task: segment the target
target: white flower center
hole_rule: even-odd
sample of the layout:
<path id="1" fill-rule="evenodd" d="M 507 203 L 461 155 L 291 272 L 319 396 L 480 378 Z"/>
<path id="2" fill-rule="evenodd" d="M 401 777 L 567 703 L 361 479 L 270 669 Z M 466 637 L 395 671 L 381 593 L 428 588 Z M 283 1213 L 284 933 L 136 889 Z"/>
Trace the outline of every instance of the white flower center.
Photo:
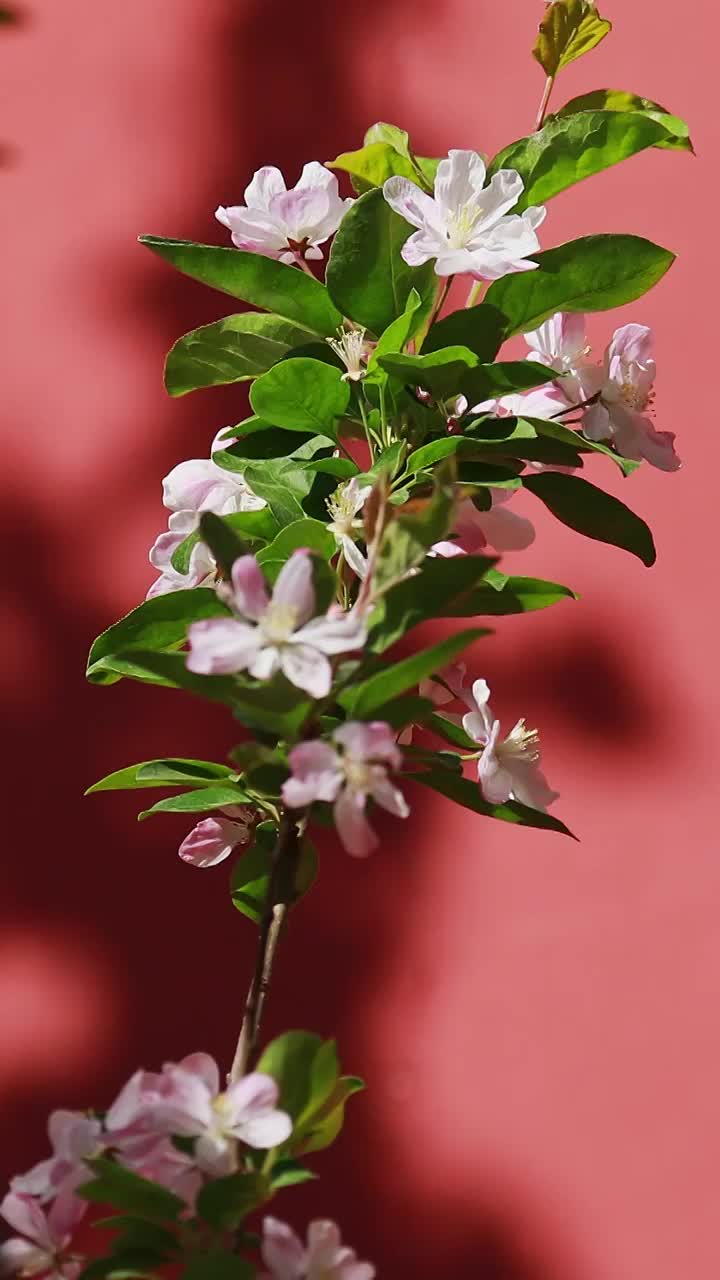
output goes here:
<path id="1" fill-rule="evenodd" d="M 454 249 L 464 248 L 471 237 L 476 223 L 484 211 L 481 207 L 474 207 L 470 205 L 466 205 L 459 209 L 451 212 L 447 215 L 446 232 L 449 246 Z"/>
<path id="2" fill-rule="evenodd" d="M 328 511 L 332 519 L 332 527 L 334 532 L 341 536 L 350 534 L 355 524 L 355 499 L 348 493 L 346 488 L 340 487 L 327 502 Z"/>
<path id="3" fill-rule="evenodd" d="M 366 793 L 370 791 L 374 780 L 373 775 L 373 766 L 364 761 L 348 756 L 343 759 L 343 767 L 347 784 L 352 789 Z"/>
<path id="4" fill-rule="evenodd" d="M 297 625 L 299 615 L 297 605 L 277 603 L 271 601 L 261 619 L 260 624 L 264 636 L 269 643 L 278 646 L 286 643 L 295 630 Z"/>
<path id="5" fill-rule="evenodd" d="M 539 734 L 536 729 L 526 729 L 524 719 L 520 719 L 500 747 L 497 754 L 530 764 L 537 764 L 540 759 L 540 743 Z"/>

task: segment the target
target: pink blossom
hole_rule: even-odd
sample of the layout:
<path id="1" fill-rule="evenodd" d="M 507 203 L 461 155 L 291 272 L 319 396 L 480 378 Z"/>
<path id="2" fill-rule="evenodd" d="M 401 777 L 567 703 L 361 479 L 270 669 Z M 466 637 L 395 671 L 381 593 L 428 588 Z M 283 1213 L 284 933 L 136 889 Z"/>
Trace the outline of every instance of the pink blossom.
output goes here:
<path id="1" fill-rule="evenodd" d="M 133 1161 L 152 1155 L 152 1148 L 143 1148 L 143 1140 L 150 1136 L 176 1135 L 195 1138 L 193 1161 L 200 1170 L 213 1176 L 221 1176 L 237 1168 L 237 1146 L 239 1142 L 255 1148 L 268 1149 L 284 1142 L 291 1132 L 292 1122 L 286 1113 L 277 1109 L 278 1089 L 272 1077 L 259 1073 L 247 1075 L 224 1091 L 220 1090 L 219 1067 L 209 1055 L 196 1052 L 176 1064 L 165 1064 L 160 1073 L 137 1072 L 126 1085 L 106 1116 L 106 1127 L 114 1136 L 114 1143 Z"/>
<path id="2" fill-rule="evenodd" d="M 454 529 L 455 539 L 444 540 L 433 545 L 431 553 L 446 557 L 461 554 L 473 554 L 481 551 L 488 546 L 498 551 L 511 551 L 526 549 L 535 540 L 535 529 L 531 522 L 526 518 L 504 509 L 504 505 L 513 497 L 513 490 L 491 488 L 490 492 L 492 505 L 488 511 L 479 511 L 469 498 L 461 503 L 456 516 Z"/>
<path id="3" fill-rule="evenodd" d="M 184 1200 L 190 1209 L 194 1208 L 196 1198 L 204 1180 L 192 1157 L 180 1151 L 168 1136 L 148 1135 L 125 1139 L 117 1156 L 122 1164 L 147 1179 L 165 1187 Z"/>
<path id="4" fill-rule="evenodd" d="M 315 1220 L 309 1224 L 305 1245 L 288 1225 L 272 1217 L 264 1217 L 261 1258 L 269 1270 L 269 1280 L 373 1280 L 376 1274 L 374 1265 L 358 1261 L 355 1251 L 342 1245 L 339 1228 L 330 1220 Z"/>
<path id="5" fill-rule="evenodd" d="M 103 1149 L 101 1122 L 85 1113 L 63 1110 L 57 1110 L 51 1113 L 48 1123 L 48 1133 L 53 1152 L 52 1156 L 36 1165 L 25 1174 L 14 1177 L 11 1182 L 11 1191 L 36 1197 L 43 1201 L 51 1199 L 64 1190 L 72 1189 L 88 1178 L 88 1169 L 84 1163 L 85 1159 L 98 1155 Z"/>
<path id="6" fill-rule="evenodd" d="M 595 402 L 582 410 L 582 431 L 589 440 L 611 440 L 621 456 L 638 461 L 644 459 L 661 470 L 674 471 L 681 465 L 674 448 L 675 434 L 656 430 L 652 421 L 646 414 L 651 405 L 656 368 L 653 353 L 654 341 L 652 331 L 646 326 L 630 324 L 616 330 L 606 351 L 602 366 L 590 362 L 584 316 L 558 313 L 537 330 L 524 336 L 532 350 L 529 356 L 564 375 L 554 386 L 557 393 L 564 397 L 567 410 L 591 400 Z"/>
<path id="7" fill-rule="evenodd" d="M 214 216 L 230 231 L 233 243 L 237 248 L 277 259 L 289 265 L 308 259 L 322 259 L 323 254 L 319 246 L 335 233 L 344 215 L 354 202 L 339 196 L 337 177 L 321 164 L 314 161 L 304 166 L 300 179 L 294 188 L 288 191 L 282 173 L 276 167 L 268 166 L 257 171 L 244 193 L 245 205 L 218 208 Z"/>
<path id="8" fill-rule="evenodd" d="M 665 471 L 676 471 L 681 464 L 674 448 L 675 433 L 656 430 L 651 420 L 645 413 L 651 404 L 656 368 L 653 356 L 654 340 L 652 332 L 647 326 L 629 324 L 616 330 L 605 354 L 603 370 L 599 371 L 594 383 L 586 384 L 587 391 L 593 391 L 596 383 L 600 400 L 585 411 L 583 419 L 583 431 L 590 440 L 611 439 L 622 456 L 634 460 L 646 459 L 651 465 Z"/>
<path id="9" fill-rule="evenodd" d="M 254 815 L 252 811 L 241 806 L 229 806 L 221 811 L 226 817 L 212 816 L 199 821 L 182 842 L 178 851 L 180 858 L 193 865 L 200 867 L 213 866 L 227 858 L 238 844 L 244 844 L 248 842 Z"/>
<path id="10" fill-rule="evenodd" d="M 480 679 L 473 682 L 472 693 L 464 698 L 472 710 L 462 718 L 463 729 L 472 739 L 484 748 L 478 763 L 478 777 L 483 794 L 488 803 L 497 804 L 514 799 L 528 806 L 544 811 L 559 795 L 550 789 L 539 767 L 540 758 L 539 735 L 537 730 L 527 730 L 523 719 L 519 720 L 505 739 L 500 741 L 500 722 L 495 719 L 489 705 L 490 690 L 485 680 Z"/>
<path id="11" fill-rule="evenodd" d="M 421 680 L 418 691 L 420 696 L 430 699 L 437 706 L 443 706 L 457 699 L 464 697 L 466 692 L 464 683 L 467 672 L 467 668 L 465 663 L 449 665 L 437 673 L 435 677 Z"/>
<path id="12" fill-rule="evenodd" d="M 398 817 L 407 818 L 409 809 L 403 795 L 389 780 L 387 768 L 400 769 L 402 756 L 388 724 L 379 721 L 367 723 L 348 721 L 331 735 L 342 751 L 319 739 L 299 744 L 288 754 L 292 775 L 282 786 L 283 802 L 290 808 L 303 808 L 315 801 L 332 802 L 336 828 L 346 851 L 355 856 L 367 856 L 379 843 L 364 814 L 367 801 L 370 796 L 383 808 Z"/>
<path id="13" fill-rule="evenodd" d="M 47 1214 L 34 1197 L 10 1191 L 0 1204 L 0 1215 L 18 1234 L 0 1245 L 0 1277 L 47 1275 L 50 1280 L 74 1280 L 80 1269 L 79 1263 L 65 1258 L 74 1231 L 88 1206 L 69 1191 L 58 1194 Z"/>
<path id="14" fill-rule="evenodd" d="M 420 265 L 434 258 L 436 275 L 443 276 L 466 273 L 477 279 L 494 280 L 512 272 L 534 269 L 538 265 L 527 258 L 541 247 L 535 233 L 545 216 L 545 208 L 532 206 L 519 215 L 506 216 L 519 199 L 525 185 L 515 170 L 499 170 L 485 188 L 486 167 L 481 157 L 474 151 L 453 150 L 438 166 L 432 197 L 407 178 L 395 176 L 388 179 L 383 188 L 385 199 L 398 214 L 418 229 L 405 243 L 401 251 L 404 260 L 411 266 Z"/>
<path id="15" fill-rule="evenodd" d="M 232 584 L 220 584 L 218 591 L 234 611 L 235 617 L 204 620 L 193 624 L 189 630 L 190 652 L 187 659 L 188 669 L 203 674 L 228 674 L 246 670 L 257 679 L 269 679 L 280 669 L 289 681 L 315 698 L 323 698 L 329 693 L 332 681 L 332 668 L 328 657 L 362 648 L 366 637 L 366 617 L 356 609 L 334 616 L 314 617 L 315 595 L 312 577 L 312 561 L 306 550 L 297 550 L 281 569 L 270 599 L 260 567 L 254 556 L 244 556 L 235 561 L 232 570 Z"/>

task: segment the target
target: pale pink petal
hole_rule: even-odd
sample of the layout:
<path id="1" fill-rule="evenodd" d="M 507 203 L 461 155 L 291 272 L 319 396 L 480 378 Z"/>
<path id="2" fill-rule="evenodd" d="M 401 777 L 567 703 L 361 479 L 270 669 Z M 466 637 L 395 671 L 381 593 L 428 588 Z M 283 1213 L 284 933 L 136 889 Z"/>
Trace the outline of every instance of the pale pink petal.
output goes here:
<path id="1" fill-rule="evenodd" d="M 299 643 L 294 641 L 285 645 L 279 652 L 280 666 L 287 679 L 293 684 L 316 699 L 324 698 L 329 694 L 332 682 L 332 669 L 326 656 L 311 644 Z M 304 635 L 304 631 L 296 635 Z"/>
<path id="2" fill-rule="evenodd" d="M 446 540 L 432 545 L 429 554 L 434 554 L 446 558 L 468 554 L 462 546 L 457 542 Z M 481 545 L 486 545 L 484 539 Z"/>
<path id="3" fill-rule="evenodd" d="M 484 798 L 490 804 L 503 804 L 510 798 L 513 788 L 513 778 L 509 770 L 502 765 L 490 745 L 484 752 L 478 763 L 478 776 Z"/>
<path id="4" fill-rule="evenodd" d="M 348 721 L 333 732 L 334 739 L 342 745 L 348 755 L 361 761 L 374 760 L 387 762 L 392 768 L 399 769 L 402 764 L 402 754 L 398 749 L 392 729 L 386 722 L 380 721 L 366 722 Z"/>
<path id="5" fill-rule="evenodd" d="M 21 1235 L 32 1241 L 44 1249 L 52 1250 L 55 1242 L 50 1231 L 46 1215 L 35 1199 L 27 1195 L 9 1192 L 0 1203 L 0 1214 L 10 1226 Z"/>
<path id="6" fill-rule="evenodd" d="M 582 419 L 582 432 L 591 441 L 600 441 L 612 438 L 612 428 L 608 409 L 602 403 L 596 403 L 584 411 Z"/>
<path id="7" fill-rule="evenodd" d="M 474 225 L 473 237 L 479 233 L 486 234 L 488 230 L 496 225 L 500 220 L 518 201 L 524 188 L 523 180 L 515 170 L 499 170 L 493 176 L 487 187 L 483 190 L 480 198 L 481 212 Z M 471 239 L 469 247 L 474 243 Z"/>
<path id="8" fill-rule="evenodd" d="M 231 1110 L 232 1119 L 231 1123 L 236 1123 L 240 1119 L 256 1110 L 262 1110 L 275 1106 L 278 1100 L 279 1090 L 276 1081 L 265 1073 L 253 1072 L 246 1075 L 229 1087 L 225 1095 L 225 1099 Z"/>
<path id="9" fill-rule="evenodd" d="M 197 511 L 211 507 L 212 503 L 208 503 L 208 497 L 224 480 L 223 474 L 210 458 L 188 460 L 175 466 L 163 480 L 163 504 L 173 512 L 180 512 L 186 510 Z"/>
<path id="10" fill-rule="evenodd" d="M 201 1133 L 194 1147 L 194 1160 L 198 1167 L 205 1173 L 214 1178 L 223 1177 L 236 1171 L 235 1141 L 229 1139 L 223 1135 L 208 1130 Z"/>
<path id="11" fill-rule="evenodd" d="M 334 805 L 334 819 L 339 838 L 347 852 L 354 856 L 361 857 L 368 856 L 380 843 L 364 815 L 365 799 L 364 794 L 346 786 L 340 794 Z"/>
<path id="12" fill-rule="evenodd" d="M 441 226 L 435 200 L 407 178 L 395 176 L 386 180 L 383 186 L 384 198 L 394 211 L 418 229 L 423 230 L 428 226 Z"/>
<path id="13" fill-rule="evenodd" d="M 200 1079 L 210 1094 L 214 1096 L 220 1092 L 220 1075 L 219 1068 L 215 1060 L 209 1055 L 203 1052 L 197 1052 L 186 1056 L 178 1064 L 167 1064 L 170 1066 L 175 1065 L 183 1071 L 196 1076 Z"/>
<path id="14" fill-rule="evenodd" d="M 293 776 L 284 783 L 282 792 L 284 803 L 293 808 L 303 807 L 317 800 L 332 802 L 336 797 L 342 782 L 343 776 L 338 755 L 330 745 L 319 740 L 299 744 L 292 749 L 288 757 Z"/>
<path id="15" fill-rule="evenodd" d="M 37 1246 L 26 1240 L 15 1237 L 0 1244 L 0 1280 L 16 1275 L 21 1276 L 33 1276 L 49 1270 L 53 1263 L 52 1253 Z"/>
<path id="16" fill-rule="evenodd" d="M 171 1066 L 166 1068 L 163 1074 L 165 1081 L 164 1095 L 149 1109 L 151 1119 L 159 1131 L 182 1136 L 197 1136 L 212 1124 L 212 1096 L 204 1079 L 192 1072 L 187 1072 L 179 1066 Z"/>
<path id="17" fill-rule="evenodd" d="M 251 181 L 245 190 L 244 196 L 247 207 L 267 210 L 273 197 L 286 190 L 286 184 L 281 172 L 276 166 L 264 166 L 255 172 Z"/>
<path id="18" fill-rule="evenodd" d="M 240 615 L 257 622 L 268 607 L 269 598 L 263 573 L 254 556 L 246 555 L 235 560 L 232 567 L 231 576 L 233 592 L 233 602 Z"/>
<path id="19" fill-rule="evenodd" d="M 293 639 L 312 646 L 326 654 L 331 655 L 354 651 L 363 647 L 367 638 L 367 613 L 356 606 L 346 613 L 342 613 L 338 616 L 328 616 L 313 619 L 296 633 Z"/>
<path id="20" fill-rule="evenodd" d="M 422 265 L 438 255 L 442 250 L 442 242 L 435 236 L 430 236 L 424 231 L 416 231 L 405 241 L 401 249 L 401 256 L 406 263 L 411 266 L 417 266 Z"/>
<path id="21" fill-rule="evenodd" d="M 188 631 L 189 652 L 185 663 L 189 670 L 201 674 L 230 674 L 244 670 L 253 662 L 261 643 L 257 628 L 231 618 L 216 618 L 202 620 L 192 624 Z"/>
<path id="22" fill-rule="evenodd" d="M 319 1268 L 329 1268 L 335 1264 L 342 1245 L 340 1230 L 335 1223 L 329 1220 L 315 1220 L 309 1223 L 307 1232 L 308 1262 Z"/>
<path id="23" fill-rule="evenodd" d="M 521 803 L 544 812 L 549 805 L 558 798 L 559 794 L 551 789 L 539 767 L 535 764 L 519 761 L 507 766 L 512 778 L 512 793 L 514 798 Z"/>
<path id="24" fill-rule="evenodd" d="M 531 521 L 512 512 L 499 508 L 478 514 L 481 525 L 488 544 L 497 551 L 515 551 L 525 549 L 535 541 L 535 530 Z"/>
<path id="25" fill-rule="evenodd" d="M 232 1131 L 237 1138 L 252 1148 L 266 1150 L 282 1145 L 292 1133 L 292 1120 L 288 1114 L 280 1110 L 269 1110 L 265 1112 L 248 1116 L 241 1120 L 234 1126 Z"/>
<path id="26" fill-rule="evenodd" d="M 312 560 L 307 550 L 297 549 L 290 557 L 281 570 L 276 581 L 273 593 L 273 606 L 294 609 L 296 618 L 295 627 L 300 627 L 312 616 L 315 608 L 315 591 L 313 583 L 313 571 Z"/>
<path id="27" fill-rule="evenodd" d="M 185 838 L 178 849 L 179 858 L 195 866 L 202 867 L 214 866 L 228 857 L 236 845 L 247 840 L 247 828 L 228 820 L 221 818 L 209 817 L 198 822 Z"/>
<path id="28" fill-rule="evenodd" d="M 383 776 L 378 776 L 372 785 L 370 793 L 378 805 L 395 816 L 401 818 L 407 818 L 410 813 L 410 809 L 401 791 L 391 783 L 383 771 Z"/>
<path id="29" fill-rule="evenodd" d="M 88 1202 L 75 1195 L 73 1188 L 61 1189 L 51 1206 L 47 1216 L 47 1220 L 50 1238 L 54 1241 L 56 1247 L 64 1247 L 89 1208 Z M 88 1173 L 88 1179 L 92 1176 Z"/>
<path id="30" fill-rule="evenodd" d="M 434 185 L 435 202 L 439 208 L 441 217 L 447 219 L 465 207 L 479 204 L 479 192 L 482 190 L 486 174 L 486 166 L 479 154 L 471 150 L 450 149 L 447 158 L 442 160 L 437 168 Z M 517 195 L 509 202 L 514 205 L 522 189 L 522 180 Z M 482 204 L 485 205 L 485 196 L 491 192 L 492 184 L 483 194 Z"/>
<path id="31" fill-rule="evenodd" d="M 341 538 L 341 543 L 344 559 L 356 575 L 362 580 L 366 579 L 368 567 L 368 563 L 367 559 L 349 536 L 346 535 Z"/>
<path id="32" fill-rule="evenodd" d="M 262 1260 L 272 1273 L 273 1280 L 302 1280 L 306 1273 L 306 1253 L 305 1248 L 299 1238 L 288 1225 L 267 1215 L 263 1220 L 263 1236 L 261 1248 Z"/>
<path id="33" fill-rule="evenodd" d="M 259 680 L 268 680 L 280 669 L 281 663 L 280 649 L 272 645 L 267 645 L 259 650 L 248 666 L 249 674 Z"/>

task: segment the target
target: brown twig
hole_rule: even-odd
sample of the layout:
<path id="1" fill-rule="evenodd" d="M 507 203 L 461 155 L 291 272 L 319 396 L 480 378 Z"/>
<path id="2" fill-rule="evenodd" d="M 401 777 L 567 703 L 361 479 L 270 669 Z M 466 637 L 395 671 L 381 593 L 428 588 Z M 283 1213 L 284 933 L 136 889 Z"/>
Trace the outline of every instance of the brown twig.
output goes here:
<path id="1" fill-rule="evenodd" d="M 260 927 L 254 975 L 247 994 L 242 1024 L 232 1065 L 228 1078 L 228 1084 L 233 1084 L 246 1074 L 256 1052 L 264 1006 L 270 984 L 277 947 L 290 905 L 295 895 L 295 879 L 300 850 L 301 824 L 297 816 L 284 813 L 281 818 L 276 842 L 272 853 L 269 881 Z"/>

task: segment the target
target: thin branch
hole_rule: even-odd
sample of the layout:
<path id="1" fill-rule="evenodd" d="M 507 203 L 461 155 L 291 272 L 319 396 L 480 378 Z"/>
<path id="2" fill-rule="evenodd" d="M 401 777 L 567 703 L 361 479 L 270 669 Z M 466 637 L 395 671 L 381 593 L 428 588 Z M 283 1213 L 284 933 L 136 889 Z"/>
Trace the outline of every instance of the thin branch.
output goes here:
<path id="1" fill-rule="evenodd" d="M 242 1024 L 232 1065 L 228 1078 L 228 1084 L 233 1084 L 246 1074 L 257 1049 L 263 1009 L 270 985 L 277 946 L 294 892 L 295 876 L 300 850 L 300 829 L 298 818 L 284 813 L 281 818 L 276 842 L 272 852 L 269 881 L 260 927 L 254 975 L 247 994 Z"/>
<path id="2" fill-rule="evenodd" d="M 540 130 L 543 126 L 556 76 L 551 76 L 547 77 L 543 94 L 539 107 L 535 127 L 536 131 Z"/>

